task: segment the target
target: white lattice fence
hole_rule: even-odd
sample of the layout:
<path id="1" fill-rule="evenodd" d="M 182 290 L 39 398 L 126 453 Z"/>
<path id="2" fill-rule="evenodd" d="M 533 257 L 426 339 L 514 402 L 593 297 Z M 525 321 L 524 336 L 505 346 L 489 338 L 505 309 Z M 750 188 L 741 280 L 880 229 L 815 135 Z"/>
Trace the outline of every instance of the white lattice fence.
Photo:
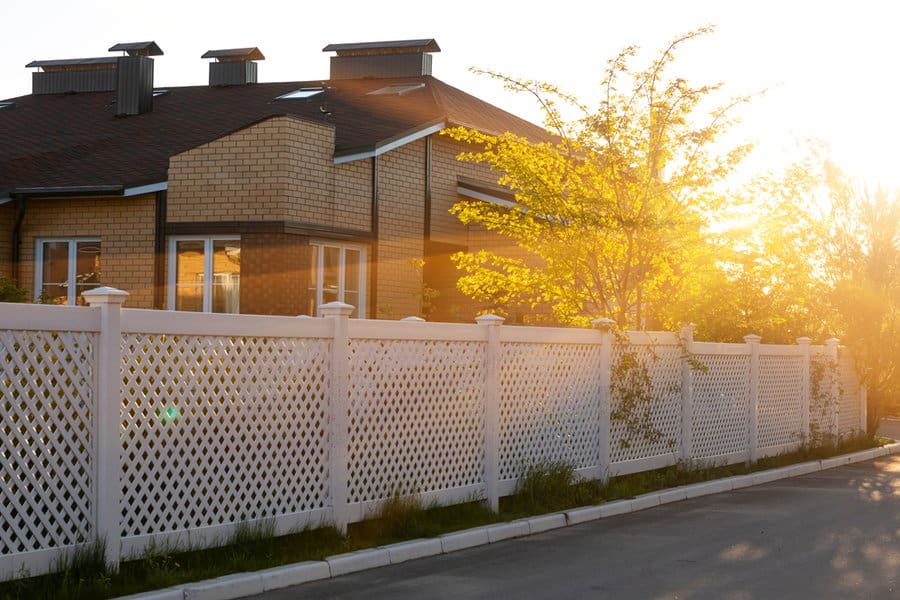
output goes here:
<path id="1" fill-rule="evenodd" d="M 122 536 L 126 537 L 189 530 L 324 509 L 329 505 L 327 416 L 329 341 L 312 339 L 129 334 L 123 336 L 122 428 L 123 432 L 122 462 L 123 506 Z"/>
<path id="2" fill-rule="evenodd" d="M 4 555 L 72 545 L 92 538 L 93 420 L 94 407 L 93 393 L 94 334 L 79 332 L 31 331 L 8 331 L 0 331 L 0 386 L 3 408 L 0 419 L 3 435 L 2 455 L 3 463 L 0 472 L 0 504 L 4 518 L 0 526 L 0 555 Z"/>
<path id="3" fill-rule="evenodd" d="M 665 344 L 653 339 L 638 340 L 634 334 L 629 344 L 616 344 L 613 356 L 611 405 L 610 460 L 614 464 L 658 457 L 666 458 L 659 465 L 671 463 L 677 459 L 680 448 L 682 420 L 682 364 L 683 350 L 681 346 L 672 344 L 671 339 Z M 648 379 L 649 403 L 632 397 L 629 403 L 628 397 L 639 385 L 645 374 Z M 631 472 L 633 467 L 614 469 L 616 473 Z M 622 365 L 630 365 L 631 369 L 624 369 Z"/>
<path id="4" fill-rule="evenodd" d="M 328 318 L 304 319 L 118 310 L 124 294 L 108 289 L 91 298 L 98 308 L 0 307 L 0 380 L 4 402 L 0 504 L 0 576 L 8 578 L 24 567 L 34 574 L 46 572 L 63 549 L 105 535 L 108 561 L 139 554 L 154 544 L 220 544 L 241 524 L 273 520 L 277 534 L 331 520 L 340 526 L 367 517 L 381 502 L 398 494 L 446 504 L 485 497 L 495 509 L 500 495 L 510 493 L 525 466 L 564 461 L 586 476 L 601 477 L 660 467 L 682 459 L 733 463 L 788 449 L 803 441 L 805 427 L 827 434 L 855 430 L 865 421 L 864 400 L 847 355 L 839 355 L 833 339 L 827 346 L 765 347 L 752 335 L 745 344 L 693 343 L 689 333 L 630 334 L 614 353 L 613 334 L 594 330 L 500 327 L 501 318 L 483 317 L 478 326 L 348 320 L 349 306 L 332 306 Z M 645 387 L 632 422 L 621 415 L 625 394 L 612 379 L 626 356 Z"/>
<path id="5" fill-rule="evenodd" d="M 97 312 L 84 308 L 70 312 L 58 307 L 4 306 L 5 321 L 0 322 L 0 397 L 2 401 L 0 455 L 0 580 L 25 572 L 38 573 L 46 571 L 62 550 L 94 538 L 96 534 L 95 473 L 95 437 L 96 397 L 94 393 L 97 337 Z"/>
<path id="6" fill-rule="evenodd" d="M 393 496 L 416 494 L 443 502 L 451 500 L 435 492 L 483 493 L 484 467 L 483 343 L 468 341 L 356 339 L 350 342 L 348 502 L 359 507 L 355 514 L 364 516 L 368 509 Z"/>
<path id="7" fill-rule="evenodd" d="M 848 352 L 842 350 L 839 354 L 838 362 L 840 398 L 838 413 L 838 425 L 839 435 L 846 435 L 865 428 L 866 424 L 865 419 L 866 409 L 864 405 L 864 398 L 853 358 Z"/>
<path id="8" fill-rule="evenodd" d="M 743 354 L 744 346 L 720 345 L 727 352 L 713 354 L 705 351 L 701 347 L 718 346 L 698 343 L 696 359 L 706 368 L 697 370 L 694 375 L 693 398 L 693 449 L 695 458 L 704 459 L 734 456 L 747 451 L 749 443 L 748 432 L 749 385 L 749 355 Z"/>
<path id="9" fill-rule="evenodd" d="M 792 347 L 787 347 L 796 354 L 763 355 L 759 357 L 758 438 L 759 449 L 785 450 L 802 442 L 805 436 L 801 428 L 803 399 L 803 385 L 802 378 L 804 357 L 796 353 Z"/>
<path id="10" fill-rule="evenodd" d="M 840 387 L 839 374 L 836 363 L 824 347 L 816 347 L 811 350 L 810 395 L 810 425 L 811 433 L 814 442 L 822 441 L 823 436 L 833 435 L 837 416 L 836 410 L 840 395 Z"/>
<path id="11" fill-rule="evenodd" d="M 499 436 L 499 480 L 506 481 L 518 479 L 526 467 L 545 463 L 564 462 L 578 469 L 600 469 L 598 373 L 600 345 L 582 344 L 511 343 L 502 344 L 500 365 Z"/>

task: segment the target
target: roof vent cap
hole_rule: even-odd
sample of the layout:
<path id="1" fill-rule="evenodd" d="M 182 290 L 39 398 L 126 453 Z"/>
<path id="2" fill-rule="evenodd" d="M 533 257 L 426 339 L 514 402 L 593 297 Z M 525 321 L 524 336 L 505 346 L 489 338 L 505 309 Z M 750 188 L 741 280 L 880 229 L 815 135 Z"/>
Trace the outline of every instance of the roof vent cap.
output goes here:
<path id="1" fill-rule="evenodd" d="M 323 48 L 323 52 L 335 52 L 336 56 L 331 57 L 331 79 L 380 78 L 405 77 L 431 75 L 432 67 L 432 52 L 440 52 L 440 48 L 434 39 L 415 39 L 390 41 L 334 44 L 330 44 Z"/>
<path id="2" fill-rule="evenodd" d="M 200 57 L 206 59 L 210 58 L 215 59 L 209 66 L 209 86 L 226 86 L 252 84 L 257 83 L 257 61 L 266 59 L 258 47 L 249 47 L 241 48 L 214 50 L 209 50 Z"/>
<path id="3" fill-rule="evenodd" d="M 154 41 L 147 41 L 143 42 L 118 43 L 108 49 L 109 52 L 121 51 L 125 53 L 129 56 L 159 56 L 163 55 L 163 51 L 159 47 Z"/>

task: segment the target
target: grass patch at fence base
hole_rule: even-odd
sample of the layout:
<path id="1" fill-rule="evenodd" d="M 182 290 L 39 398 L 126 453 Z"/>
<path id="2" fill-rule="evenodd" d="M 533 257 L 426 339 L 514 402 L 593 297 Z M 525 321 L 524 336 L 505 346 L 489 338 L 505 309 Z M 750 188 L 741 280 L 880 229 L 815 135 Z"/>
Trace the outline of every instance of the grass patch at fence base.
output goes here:
<path id="1" fill-rule="evenodd" d="M 104 567 L 102 544 L 89 545 L 60 561 L 58 573 L 30 578 L 23 572 L 18 580 L 0 583 L 0 600 L 88 600 L 116 597 L 241 572 L 246 572 L 309 560 L 320 560 L 331 555 L 413 539 L 433 536 L 478 526 L 631 497 L 664 489 L 821 459 L 884 445 L 888 440 L 861 436 L 841 439 L 836 445 L 802 448 L 793 452 L 762 459 L 752 465 L 679 464 L 661 469 L 610 478 L 606 484 L 578 479 L 572 466 L 562 463 L 543 463 L 526 468 L 514 495 L 500 499 L 500 513 L 493 514 L 483 502 L 476 500 L 446 507 L 424 506 L 418 499 L 397 497 L 386 501 L 372 518 L 349 526 L 347 537 L 330 527 L 308 530 L 276 538 L 271 528 L 239 528 L 223 547 L 187 551 L 152 547 L 143 558 L 122 563 L 117 574 L 108 573 Z"/>

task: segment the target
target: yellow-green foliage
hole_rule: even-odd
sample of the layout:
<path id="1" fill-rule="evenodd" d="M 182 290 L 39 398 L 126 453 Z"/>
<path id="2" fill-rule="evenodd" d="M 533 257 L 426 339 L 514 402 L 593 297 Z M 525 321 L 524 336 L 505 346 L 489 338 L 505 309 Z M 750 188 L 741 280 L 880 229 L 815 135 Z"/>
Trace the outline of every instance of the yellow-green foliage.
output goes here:
<path id="1" fill-rule="evenodd" d="M 730 172 L 749 150 L 745 145 L 721 154 L 710 147 L 731 124 L 731 109 L 746 97 L 714 107 L 709 115 L 699 109 L 720 86 L 691 86 L 684 78 L 667 76 L 667 70 L 679 45 L 709 31 L 703 28 L 676 39 L 641 71 L 628 66 L 636 48 L 627 48 L 607 64 L 602 83 L 604 94 L 597 108 L 591 110 L 552 85 L 489 74 L 503 81 L 508 89 L 530 93 L 540 102 L 549 134 L 545 140 L 530 140 L 508 133 L 492 135 L 460 127 L 444 132 L 454 139 L 470 143 L 472 150 L 460 155 L 461 160 L 486 164 L 498 175 L 498 182 L 515 192 L 516 208 L 476 201 L 460 201 L 452 211 L 466 224 L 477 224 L 515 241 L 532 258 L 516 259 L 486 251 L 459 254 L 454 257 L 463 274 L 459 282 L 460 290 L 500 312 L 507 312 L 513 307 L 548 305 L 557 321 L 581 325 L 599 315 L 613 316 L 622 327 L 663 319 L 667 302 L 687 288 L 695 274 L 709 266 L 715 253 L 703 233 L 707 215 L 723 200 L 713 189 Z M 576 111 L 578 118 L 564 121 L 560 105 Z"/>

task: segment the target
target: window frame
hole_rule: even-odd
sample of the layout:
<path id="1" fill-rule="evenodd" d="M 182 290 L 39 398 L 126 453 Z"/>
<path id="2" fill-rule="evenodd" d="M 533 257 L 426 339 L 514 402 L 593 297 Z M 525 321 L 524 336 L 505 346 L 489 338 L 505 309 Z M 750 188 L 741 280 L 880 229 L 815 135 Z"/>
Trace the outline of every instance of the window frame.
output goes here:
<path id="1" fill-rule="evenodd" d="M 66 306 L 72 306 L 77 304 L 78 290 L 77 279 L 77 247 L 79 243 L 96 243 L 100 245 L 101 266 L 103 253 L 101 238 L 88 236 L 87 237 L 75 236 L 63 237 L 39 237 L 35 239 L 34 284 L 34 300 L 39 299 L 45 286 L 43 269 L 44 261 L 44 243 L 58 243 L 63 242 L 67 243 L 67 297 Z M 103 283 L 98 283 L 99 288 Z"/>
<path id="2" fill-rule="evenodd" d="M 229 235 L 177 235 L 168 237 L 167 250 L 167 269 L 166 302 L 167 310 L 176 311 L 177 269 L 177 243 L 184 241 L 202 241 L 204 245 L 203 268 L 203 297 L 201 313 L 218 314 L 241 314 L 239 313 L 212 313 L 214 275 L 213 268 L 213 244 L 217 241 L 242 241 L 240 235 Z"/>
<path id="3" fill-rule="evenodd" d="M 346 280 L 346 250 L 353 250 L 359 252 L 359 288 L 357 292 L 359 297 L 359 303 L 355 306 L 357 318 L 365 318 L 366 313 L 368 256 L 368 245 L 332 240 L 314 239 L 309 242 L 310 247 L 316 247 L 316 261 L 315 270 L 316 278 L 315 301 L 316 313 L 323 304 L 324 284 L 324 248 L 328 247 L 340 249 L 338 269 L 338 301 L 345 302 Z"/>

